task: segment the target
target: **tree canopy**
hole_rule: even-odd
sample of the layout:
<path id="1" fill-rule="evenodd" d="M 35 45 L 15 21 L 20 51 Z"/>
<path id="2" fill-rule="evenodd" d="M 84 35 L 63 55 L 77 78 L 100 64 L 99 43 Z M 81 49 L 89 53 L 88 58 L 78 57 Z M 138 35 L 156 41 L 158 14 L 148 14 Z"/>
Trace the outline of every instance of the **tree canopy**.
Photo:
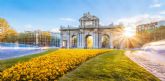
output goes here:
<path id="1" fill-rule="evenodd" d="M 17 38 L 17 32 L 13 29 L 12 29 L 6 20 L 2 18 L 0 18 L 0 31 L 1 29 L 0 34 L 0 42 L 16 42 Z"/>

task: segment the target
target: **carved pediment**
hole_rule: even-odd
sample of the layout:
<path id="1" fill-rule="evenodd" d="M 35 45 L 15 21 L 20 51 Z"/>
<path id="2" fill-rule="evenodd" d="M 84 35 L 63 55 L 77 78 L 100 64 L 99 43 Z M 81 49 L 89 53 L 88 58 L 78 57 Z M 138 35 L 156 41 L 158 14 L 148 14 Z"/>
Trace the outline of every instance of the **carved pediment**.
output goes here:
<path id="1" fill-rule="evenodd" d="M 79 21 L 80 21 L 80 27 L 91 28 L 93 28 L 98 27 L 99 23 L 99 18 L 97 18 L 97 17 L 92 15 L 88 12 L 89 13 L 86 13 L 81 17 Z"/>
<path id="2" fill-rule="evenodd" d="M 88 12 L 89 13 L 85 13 L 80 19 L 80 21 L 85 21 L 83 20 L 87 21 L 90 20 L 88 21 L 93 20 L 98 20 L 98 18 L 97 17 L 92 15 Z"/>

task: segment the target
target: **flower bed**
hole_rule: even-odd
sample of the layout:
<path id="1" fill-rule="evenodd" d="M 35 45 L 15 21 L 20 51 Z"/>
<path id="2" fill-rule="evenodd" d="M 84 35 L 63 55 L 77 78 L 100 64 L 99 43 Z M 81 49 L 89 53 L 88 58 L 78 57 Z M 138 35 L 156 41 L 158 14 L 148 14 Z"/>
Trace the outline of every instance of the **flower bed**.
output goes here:
<path id="1" fill-rule="evenodd" d="M 7 81 L 10 80 L 55 80 L 59 77 L 63 75 L 67 72 L 75 68 L 80 64 L 84 62 L 88 59 L 97 55 L 111 50 L 106 50 L 88 49 L 60 49 L 60 50 L 53 52 L 53 53 L 38 57 L 31 60 L 27 62 L 21 63 L 16 64 L 16 65 L 11 68 L 7 69 L 0 73 L 0 79 Z"/>

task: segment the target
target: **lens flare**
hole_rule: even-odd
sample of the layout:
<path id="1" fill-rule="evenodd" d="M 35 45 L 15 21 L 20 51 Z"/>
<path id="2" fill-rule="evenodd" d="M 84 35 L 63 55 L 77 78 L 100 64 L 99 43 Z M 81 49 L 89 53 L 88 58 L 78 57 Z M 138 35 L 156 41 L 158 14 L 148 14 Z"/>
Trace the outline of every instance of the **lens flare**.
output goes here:
<path id="1" fill-rule="evenodd" d="M 119 31 L 117 32 L 121 32 L 119 33 L 118 34 L 118 35 L 114 37 L 113 42 L 113 44 L 116 46 L 113 48 L 122 48 L 120 49 L 129 48 L 138 47 L 138 44 L 142 42 L 141 41 L 136 34 L 135 29 L 134 29 L 130 27 L 126 28 L 117 30 Z"/>
<path id="2" fill-rule="evenodd" d="M 133 29 L 134 28 L 130 28 L 128 27 L 124 29 L 123 35 L 126 37 L 131 37 L 135 36 L 135 33 Z"/>

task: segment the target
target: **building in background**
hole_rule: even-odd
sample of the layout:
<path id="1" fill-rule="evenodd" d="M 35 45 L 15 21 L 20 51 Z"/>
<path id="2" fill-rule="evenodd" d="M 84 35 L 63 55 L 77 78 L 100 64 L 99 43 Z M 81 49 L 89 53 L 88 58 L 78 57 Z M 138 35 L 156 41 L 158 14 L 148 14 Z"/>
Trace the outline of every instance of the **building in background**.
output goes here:
<path id="1" fill-rule="evenodd" d="M 43 47 L 47 46 L 48 48 L 48 46 L 59 47 L 60 41 L 59 42 L 60 38 L 59 36 L 61 35 L 59 33 L 55 33 L 47 31 L 35 30 L 37 31 L 27 31 L 20 33 L 19 32 L 18 41 L 20 44 L 26 44 L 36 46 Z"/>
<path id="2" fill-rule="evenodd" d="M 66 48 L 122 48 L 121 42 L 117 39 L 115 38 L 121 38 L 119 37 L 123 34 L 121 33 L 123 32 L 119 31 L 123 29 L 120 27 L 116 27 L 112 24 L 108 26 L 101 26 L 100 23 L 99 18 L 95 16 L 91 15 L 88 11 L 88 13 L 86 13 L 79 19 L 80 25 L 79 27 L 70 27 L 72 26 L 65 27 L 61 27 L 60 32 L 61 30 L 61 47 Z"/>
<path id="3" fill-rule="evenodd" d="M 61 34 L 58 32 L 51 32 L 51 36 L 50 45 L 52 47 L 60 47 L 60 40 L 61 36 L 60 38 Z"/>
<path id="4" fill-rule="evenodd" d="M 156 41 L 160 40 L 165 39 L 165 21 L 156 21 L 158 22 L 153 22 L 145 24 L 138 25 L 136 28 L 136 32 L 138 37 L 140 40 L 140 46 L 141 46 L 146 43 L 154 41 Z"/>

